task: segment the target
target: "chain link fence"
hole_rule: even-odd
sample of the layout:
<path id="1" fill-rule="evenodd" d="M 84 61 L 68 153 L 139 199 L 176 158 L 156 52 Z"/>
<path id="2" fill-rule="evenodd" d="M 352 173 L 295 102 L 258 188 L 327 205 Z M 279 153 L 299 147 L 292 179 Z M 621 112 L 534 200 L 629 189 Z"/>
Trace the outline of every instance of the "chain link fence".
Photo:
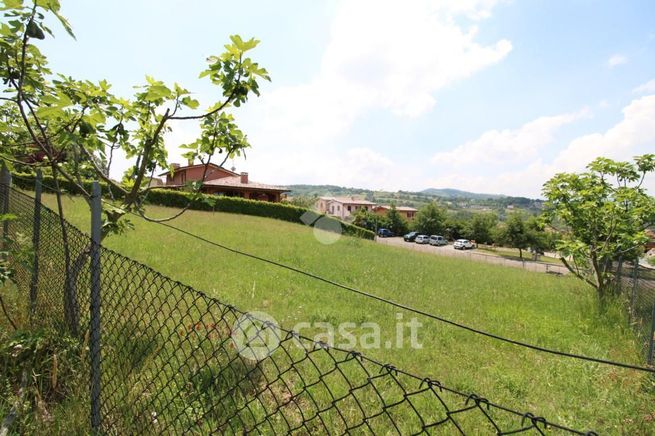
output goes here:
<path id="1" fill-rule="evenodd" d="M 637 263 L 621 262 L 615 266 L 616 281 L 617 291 L 623 294 L 628 306 L 629 322 L 636 332 L 639 339 L 648 364 L 652 365 L 655 361 L 655 269 L 644 266 Z"/>
<path id="2" fill-rule="evenodd" d="M 467 434 L 556 433 L 591 434 L 560 426 L 534 414 L 510 409 L 470 392 L 463 392 L 367 357 L 355 351 L 333 348 L 272 324 L 167 277 L 142 264 L 93 243 L 88 236 L 39 203 L 36 199 L 0 184 L 0 204 L 6 205 L 4 210 L 16 216 L 4 230 L 16 248 L 30 248 L 31 266 L 16 262 L 17 276 L 15 318 L 25 328 L 49 327 L 75 337 L 88 346 L 90 354 L 85 372 L 92 381 L 88 396 L 79 400 L 89 403 L 91 431 L 112 434 L 194 433 L 375 434 Z M 98 273 L 102 315 L 94 320 L 91 288 Z M 98 263 L 90 261 L 96 252 L 100 258 Z M 89 331 L 92 325 L 99 325 L 99 331 Z M 234 335 L 247 339 L 239 344 Z"/>

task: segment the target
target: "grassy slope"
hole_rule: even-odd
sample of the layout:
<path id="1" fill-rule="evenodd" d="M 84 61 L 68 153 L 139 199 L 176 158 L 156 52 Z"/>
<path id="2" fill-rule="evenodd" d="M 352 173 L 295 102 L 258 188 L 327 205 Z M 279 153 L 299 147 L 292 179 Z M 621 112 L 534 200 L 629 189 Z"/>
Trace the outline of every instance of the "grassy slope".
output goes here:
<path id="1" fill-rule="evenodd" d="M 394 300 L 502 335 L 556 349 L 637 363 L 641 360 L 633 337 L 620 314 L 601 316 L 597 313 L 592 290 L 571 277 L 559 277 L 451 258 L 432 256 L 346 237 L 329 246 L 317 243 L 310 228 L 274 220 L 236 215 L 190 211 L 172 224 L 224 244 L 295 266 Z M 373 348 L 367 354 L 465 391 L 473 391 L 494 401 L 522 410 L 531 411 L 563 424 L 605 432 L 632 431 L 640 433 L 655 432 L 655 428 L 648 416 L 654 413 L 653 382 L 640 374 L 551 356 L 500 343 L 426 319 L 418 319 L 424 324 L 419 333 L 422 350 Z M 107 238 L 105 245 L 171 276 L 243 309 L 264 311 L 274 316 L 283 327 L 291 328 L 299 321 L 357 322 L 375 321 L 381 325 L 383 342 L 395 338 L 396 309 L 279 268 L 221 250 L 158 225 L 134 218 L 136 229 L 123 236 Z M 67 218 L 84 230 L 88 228 L 88 209 L 82 200 L 66 200 Z M 155 217 L 174 213 L 172 209 L 151 207 L 148 212 Z M 54 207 L 53 197 L 47 196 L 46 203 Z M 404 312 L 404 321 L 413 315 Z"/>

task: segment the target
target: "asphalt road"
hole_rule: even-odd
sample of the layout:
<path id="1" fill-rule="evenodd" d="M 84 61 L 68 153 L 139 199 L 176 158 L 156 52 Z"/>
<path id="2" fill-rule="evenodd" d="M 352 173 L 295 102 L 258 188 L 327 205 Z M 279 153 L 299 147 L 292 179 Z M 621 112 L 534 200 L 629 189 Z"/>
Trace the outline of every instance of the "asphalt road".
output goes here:
<path id="1" fill-rule="evenodd" d="M 418 244 L 405 242 L 402 237 L 384 238 L 376 237 L 376 242 L 383 244 L 395 246 L 410 250 L 418 251 L 428 253 L 435 255 L 466 258 L 473 261 L 489 263 L 512 267 L 527 269 L 531 271 L 542 272 L 566 274 L 569 272 L 563 265 L 557 265 L 541 262 L 514 260 L 479 252 L 475 249 L 469 250 L 455 250 L 451 244 L 444 246 L 432 246 L 428 244 Z"/>

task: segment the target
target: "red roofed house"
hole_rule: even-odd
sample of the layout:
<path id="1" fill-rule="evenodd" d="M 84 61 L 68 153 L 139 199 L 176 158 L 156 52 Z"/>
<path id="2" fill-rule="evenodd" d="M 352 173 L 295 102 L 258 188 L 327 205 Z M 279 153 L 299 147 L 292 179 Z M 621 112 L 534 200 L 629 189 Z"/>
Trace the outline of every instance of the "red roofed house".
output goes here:
<path id="1" fill-rule="evenodd" d="M 646 251 L 650 250 L 655 249 L 655 230 L 651 229 L 647 229 L 646 232 L 647 236 L 650 238 L 645 247 Z"/>
<path id="2" fill-rule="evenodd" d="M 401 206 L 396 206 L 396 210 L 398 211 L 400 215 L 404 217 L 406 220 L 411 221 L 414 217 L 417 212 L 417 209 L 411 207 Z M 386 205 L 374 206 L 373 210 L 376 214 L 384 216 L 388 214 L 388 213 L 392 206 Z"/>
<path id="3" fill-rule="evenodd" d="M 287 189 L 283 187 L 250 181 L 247 172 L 237 173 L 226 169 L 214 164 L 209 164 L 201 190 L 204 193 L 273 202 L 280 202 L 283 194 Z M 191 164 L 183 167 L 178 164 L 172 164 L 174 170 L 165 172 L 159 175 L 165 177 L 164 188 L 174 189 L 183 187 L 187 183 L 202 180 L 205 168 L 203 164 Z"/>

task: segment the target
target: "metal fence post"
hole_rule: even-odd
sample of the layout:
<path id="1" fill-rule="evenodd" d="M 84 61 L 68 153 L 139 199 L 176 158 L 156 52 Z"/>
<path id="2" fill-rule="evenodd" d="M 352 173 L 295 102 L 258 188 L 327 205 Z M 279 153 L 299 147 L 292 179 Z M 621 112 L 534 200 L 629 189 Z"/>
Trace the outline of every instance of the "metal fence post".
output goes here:
<path id="1" fill-rule="evenodd" d="M 4 163 L 0 172 L 0 187 L 2 195 L 2 213 L 5 214 L 9 212 L 10 200 L 10 189 L 12 182 L 12 178 L 11 174 Z M 3 223 L 3 238 L 2 245 L 4 248 L 9 231 L 9 221 L 5 220 Z"/>
<path id="2" fill-rule="evenodd" d="M 654 353 L 655 355 L 655 300 L 653 303 L 653 307 L 651 319 L 651 327 L 649 340 L 649 344 L 648 365 L 652 365 L 655 358 Z"/>
<path id="3" fill-rule="evenodd" d="M 91 366 L 90 379 L 91 415 L 91 427 L 93 433 L 100 433 L 101 423 L 100 407 L 101 399 L 101 297 L 101 277 L 100 248 L 102 221 L 101 188 L 97 181 L 93 183 L 91 201 L 91 279 L 90 302 L 90 352 Z"/>
<path id="4" fill-rule="evenodd" d="M 622 255 L 619 257 L 617 269 L 615 275 L 615 289 L 614 291 L 616 295 L 619 295 L 622 291 L 623 287 L 622 280 L 622 271 L 623 261 L 623 257 Z"/>
<path id="5" fill-rule="evenodd" d="M 33 231 L 33 236 L 32 240 L 33 244 L 33 264 L 31 281 L 30 286 L 30 317 L 35 311 L 36 307 L 39 271 L 39 256 L 41 212 L 42 182 L 42 173 L 40 169 L 36 171 L 35 188 L 34 210 Z"/>
<path id="6" fill-rule="evenodd" d="M 633 264 L 632 285 L 632 289 L 629 307 L 629 319 L 630 323 L 634 322 L 634 317 L 636 306 L 635 307 L 636 301 L 636 296 L 638 284 L 638 280 L 639 264 L 637 259 Z"/>

